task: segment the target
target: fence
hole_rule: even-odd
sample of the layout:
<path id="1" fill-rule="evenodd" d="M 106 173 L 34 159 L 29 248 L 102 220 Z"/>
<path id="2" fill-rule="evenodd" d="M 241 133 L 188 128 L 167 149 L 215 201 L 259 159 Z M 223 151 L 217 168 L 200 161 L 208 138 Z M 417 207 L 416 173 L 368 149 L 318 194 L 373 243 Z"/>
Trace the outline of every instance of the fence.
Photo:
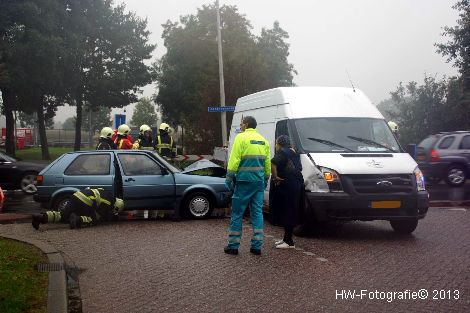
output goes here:
<path id="1" fill-rule="evenodd" d="M 67 147 L 69 146 L 73 146 L 75 141 L 75 130 L 59 129 L 50 129 L 46 130 L 46 134 L 49 146 L 63 146 Z M 99 134 L 97 133 L 93 134 L 89 131 L 81 130 L 81 140 L 82 146 L 92 146 L 96 145 L 98 140 Z M 36 139 L 39 144 L 39 136 Z"/>

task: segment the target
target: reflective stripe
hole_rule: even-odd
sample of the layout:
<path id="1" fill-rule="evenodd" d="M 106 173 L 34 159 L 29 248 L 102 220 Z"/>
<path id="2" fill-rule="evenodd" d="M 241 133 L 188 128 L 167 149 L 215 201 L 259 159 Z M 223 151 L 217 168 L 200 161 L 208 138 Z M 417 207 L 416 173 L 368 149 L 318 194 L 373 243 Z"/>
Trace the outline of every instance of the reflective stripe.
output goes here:
<path id="1" fill-rule="evenodd" d="M 234 235 L 232 236 L 242 235 L 242 232 L 240 231 L 229 231 L 229 236 L 230 236 Z"/>
<path id="2" fill-rule="evenodd" d="M 95 196 L 97 206 L 99 207 L 101 204 L 101 196 L 98 190 L 94 189 L 91 189 L 91 190 Z"/>
<path id="3" fill-rule="evenodd" d="M 81 192 L 77 192 L 72 195 L 78 198 L 78 199 L 84 203 L 89 206 L 91 206 L 93 205 L 93 201 L 86 196 Z"/>
<path id="4" fill-rule="evenodd" d="M 239 172 L 243 172 L 242 171 L 246 172 L 263 171 L 264 174 L 264 167 L 239 167 Z"/>
<path id="5" fill-rule="evenodd" d="M 101 202 L 107 204 L 107 205 L 111 205 L 111 202 L 106 199 L 102 198 L 101 197 Z"/>
<path id="6" fill-rule="evenodd" d="M 266 158 L 266 156 L 264 155 L 246 155 L 241 157 L 241 160 L 246 159 L 256 159 L 265 160 Z"/>
<path id="7" fill-rule="evenodd" d="M 87 224 L 93 223 L 92 222 L 92 218 L 87 216 L 80 216 L 82 223 Z"/>
<path id="8" fill-rule="evenodd" d="M 46 214 L 47 218 L 47 222 L 49 223 L 53 223 L 60 222 L 61 218 L 61 213 L 57 211 L 47 211 Z"/>
<path id="9" fill-rule="evenodd" d="M 252 239 L 252 240 L 261 241 L 263 240 L 263 235 L 255 235 L 257 236 L 253 236 Z"/>
<path id="10" fill-rule="evenodd" d="M 253 232 L 255 233 L 259 233 L 263 234 L 264 232 L 264 230 L 262 229 L 254 229 Z"/>
<path id="11" fill-rule="evenodd" d="M 229 237 L 228 242 L 231 243 L 240 243 L 241 239 L 242 238 L 236 237 Z"/>

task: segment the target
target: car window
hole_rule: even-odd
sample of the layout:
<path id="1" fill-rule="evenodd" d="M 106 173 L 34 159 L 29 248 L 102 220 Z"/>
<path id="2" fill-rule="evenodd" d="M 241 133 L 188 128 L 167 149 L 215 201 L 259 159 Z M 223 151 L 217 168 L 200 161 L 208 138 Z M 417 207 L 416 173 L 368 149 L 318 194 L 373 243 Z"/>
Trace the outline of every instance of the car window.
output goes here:
<path id="1" fill-rule="evenodd" d="M 432 147 L 436 141 L 437 137 L 435 136 L 431 136 L 426 138 L 418 144 L 418 147 L 422 147 L 423 148 L 428 149 Z"/>
<path id="2" fill-rule="evenodd" d="M 467 135 L 463 137 L 459 148 L 461 149 L 470 150 L 470 135 Z"/>
<path id="3" fill-rule="evenodd" d="M 455 136 L 446 136 L 448 137 L 444 137 L 440 142 L 438 146 L 439 149 L 447 149 L 451 146 L 455 139 Z"/>
<path id="4" fill-rule="evenodd" d="M 66 175 L 110 175 L 110 154 L 88 154 L 86 155 L 79 155 L 67 168 L 64 173 Z"/>
<path id="5" fill-rule="evenodd" d="M 160 175 L 162 174 L 161 170 L 160 165 L 153 160 L 149 156 L 142 154 L 119 154 L 118 156 L 122 166 L 125 176 L 133 176 L 156 175 Z"/>

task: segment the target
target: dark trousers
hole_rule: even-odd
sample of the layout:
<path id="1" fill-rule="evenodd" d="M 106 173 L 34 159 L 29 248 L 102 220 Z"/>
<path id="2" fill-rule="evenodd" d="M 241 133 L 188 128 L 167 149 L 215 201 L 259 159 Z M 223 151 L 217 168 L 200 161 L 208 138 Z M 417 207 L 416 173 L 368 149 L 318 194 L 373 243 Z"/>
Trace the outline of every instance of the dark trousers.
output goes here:
<path id="1" fill-rule="evenodd" d="M 292 236 L 293 236 L 293 232 L 294 226 L 290 225 L 286 225 L 288 226 L 284 226 L 284 236 L 283 241 L 289 245 L 294 245 L 293 239 Z"/>

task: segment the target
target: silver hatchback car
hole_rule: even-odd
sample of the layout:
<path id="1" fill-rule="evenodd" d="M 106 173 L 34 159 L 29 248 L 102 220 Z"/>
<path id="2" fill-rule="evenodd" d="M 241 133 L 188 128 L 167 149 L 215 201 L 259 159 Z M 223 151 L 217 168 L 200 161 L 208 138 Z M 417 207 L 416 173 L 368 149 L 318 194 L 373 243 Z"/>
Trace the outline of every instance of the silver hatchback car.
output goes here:
<path id="1" fill-rule="evenodd" d="M 180 215 L 199 219 L 209 217 L 213 209 L 227 207 L 232 193 L 225 187 L 224 178 L 207 176 L 195 175 L 182 171 L 166 161 L 153 151 L 133 150 L 103 150 L 101 151 L 83 151 L 66 153 L 54 161 L 39 173 L 37 180 L 37 194 L 33 196 L 35 201 L 42 203 L 44 208 L 60 211 L 69 200 L 73 193 L 87 187 L 100 187 L 123 199 L 125 203 L 125 210 L 176 210 Z"/>

